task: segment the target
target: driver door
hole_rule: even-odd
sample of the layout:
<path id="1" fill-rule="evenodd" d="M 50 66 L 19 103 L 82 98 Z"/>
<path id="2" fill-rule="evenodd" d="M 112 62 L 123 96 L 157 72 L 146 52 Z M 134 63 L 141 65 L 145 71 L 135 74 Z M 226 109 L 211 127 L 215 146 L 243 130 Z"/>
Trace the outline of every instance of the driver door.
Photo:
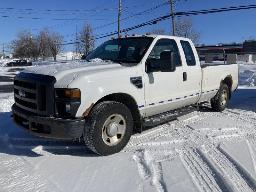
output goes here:
<path id="1" fill-rule="evenodd" d="M 176 41 L 172 39 L 159 39 L 156 43 L 149 56 L 146 61 L 146 67 L 150 66 L 150 72 L 146 73 L 145 78 L 145 103 L 146 101 L 145 114 L 147 116 L 151 116 L 178 108 L 182 106 L 183 102 L 181 98 L 184 96 L 185 92 L 183 85 L 183 68 L 181 59 L 178 47 Z M 173 60 L 176 65 L 176 70 L 172 72 L 161 72 L 160 66 L 163 61 L 165 52 L 172 52 L 174 56 Z"/>

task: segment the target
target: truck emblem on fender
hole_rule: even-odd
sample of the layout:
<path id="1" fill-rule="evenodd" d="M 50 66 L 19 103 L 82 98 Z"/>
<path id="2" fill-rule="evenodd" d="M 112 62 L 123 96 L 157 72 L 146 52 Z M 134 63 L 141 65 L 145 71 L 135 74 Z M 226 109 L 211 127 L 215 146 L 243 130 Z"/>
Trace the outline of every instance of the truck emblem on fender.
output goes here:
<path id="1" fill-rule="evenodd" d="M 20 89 L 18 93 L 20 97 L 26 97 L 26 95 L 25 91 L 21 90 Z"/>

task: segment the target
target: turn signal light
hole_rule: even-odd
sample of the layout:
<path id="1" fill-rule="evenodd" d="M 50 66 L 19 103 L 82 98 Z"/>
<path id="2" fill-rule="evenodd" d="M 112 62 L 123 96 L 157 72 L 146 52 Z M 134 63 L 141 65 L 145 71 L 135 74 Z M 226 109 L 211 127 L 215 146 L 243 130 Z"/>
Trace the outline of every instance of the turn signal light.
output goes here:
<path id="1" fill-rule="evenodd" d="M 78 89 L 66 89 L 64 93 L 64 96 L 68 98 L 80 98 L 81 96 L 80 90 Z"/>
<path id="2" fill-rule="evenodd" d="M 81 93 L 79 89 L 56 89 L 56 94 L 57 98 L 67 98 L 80 99 L 81 97 Z"/>

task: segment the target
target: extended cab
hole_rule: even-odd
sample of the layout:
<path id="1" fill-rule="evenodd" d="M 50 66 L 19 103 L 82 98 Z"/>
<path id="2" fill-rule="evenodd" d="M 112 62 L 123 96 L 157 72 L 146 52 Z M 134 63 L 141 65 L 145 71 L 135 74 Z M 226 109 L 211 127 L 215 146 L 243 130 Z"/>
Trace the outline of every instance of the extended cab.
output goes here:
<path id="1" fill-rule="evenodd" d="M 145 124 L 155 117 L 160 117 L 164 114 L 173 114 L 186 107 L 197 106 L 202 103 L 209 102 L 215 111 L 221 111 L 225 109 L 232 93 L 238 86 L 238 64 L 214 65 L 205 64 L 201 66 L 197 52 L 193 44 L 189 39 L 170 36 L 150 35 L 148 36 L 129 37 L 110 40 L 104 43 L 86 57 L 87 61 L 31 67 L 20 73 L 15 77 L 14 86 L 15 103 L 12 108 L 15 122 L 30 131 L 39 136 L 51 138 L 68 139 L 84 138 L 86 145 L 95 152 L 102 155 L 112 154 L 120 151 L 128 142 L 133 132 L 142 130 Z"/>

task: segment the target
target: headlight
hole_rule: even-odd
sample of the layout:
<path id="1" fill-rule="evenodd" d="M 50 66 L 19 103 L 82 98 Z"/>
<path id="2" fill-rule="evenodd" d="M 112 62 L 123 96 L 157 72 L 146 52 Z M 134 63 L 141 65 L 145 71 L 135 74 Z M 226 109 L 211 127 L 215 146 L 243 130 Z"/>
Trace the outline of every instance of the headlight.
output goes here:
<path id="1" fill-rule="evenodd" d="M 59 88 L 55 89 L 55 103 L 56 115 L 57 117 L 66 118 L 74 118 L 79 107 L 81 103 L 81 93 L 79 89 L 64 89 Z"/>

